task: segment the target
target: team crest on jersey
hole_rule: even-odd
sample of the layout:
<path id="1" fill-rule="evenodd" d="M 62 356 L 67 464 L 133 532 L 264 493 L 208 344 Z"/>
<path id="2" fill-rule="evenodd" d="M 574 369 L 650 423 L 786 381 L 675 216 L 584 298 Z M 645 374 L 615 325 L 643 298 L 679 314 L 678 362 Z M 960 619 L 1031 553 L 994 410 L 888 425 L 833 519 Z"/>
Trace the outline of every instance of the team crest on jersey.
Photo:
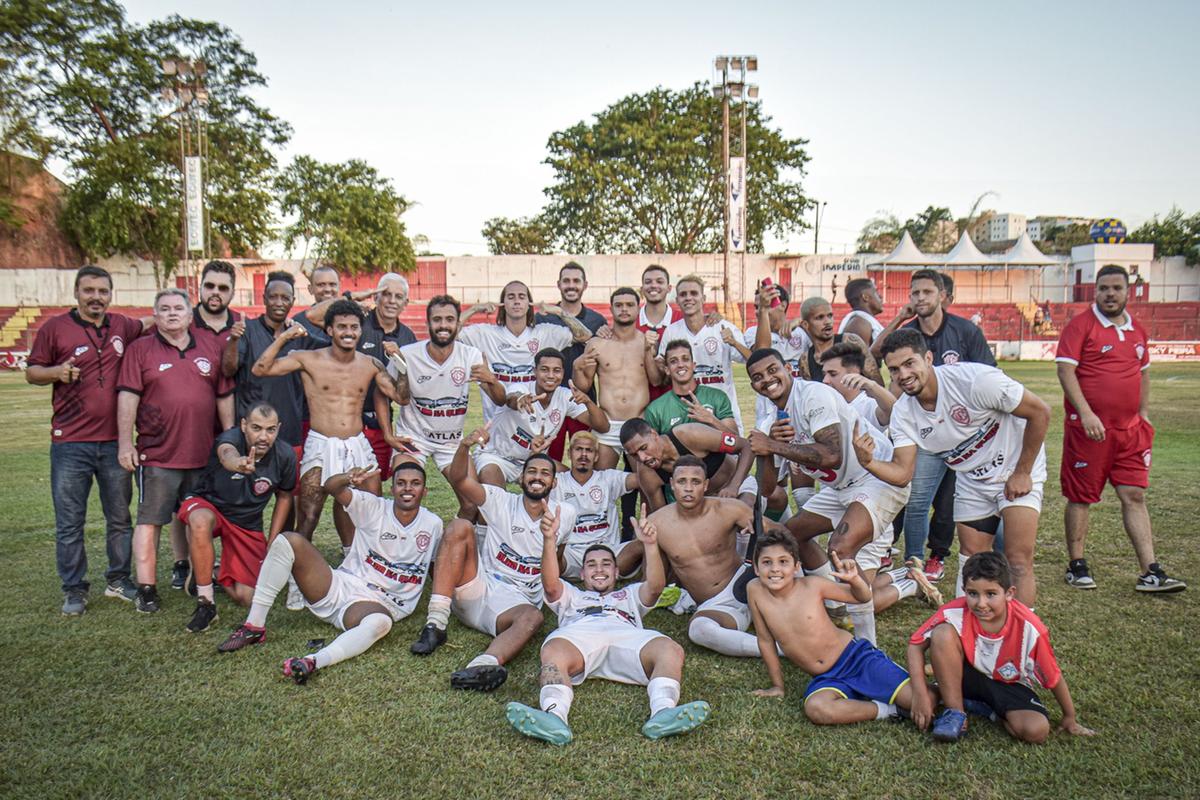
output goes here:
<path id="1" fill-rule="evenodd" d="M 960 360 L 960 356 L 957 351 L 949 350 L 942 354 L 942 363 L 945 365 L 950 365 L 957 364 Z"/>
<path id="2" fill-rule="evenodd" d="M 600 504 L 603 500 L 603 492 L 601 488 L 596 485 L 589 490 L 588 495 L 589 499 L 595 504 Z"/>
<path id="3" fill-rule="evenodd" d="M 709 337 L 705 339 L 703 346 L 705 351 L 710 355 L 716 354 L 719 345 L 717 338 L 713 337 Z"/>
<path id="4" fill-rule="evenodd" d="M 432 540 L 432 535 L 427 531 L 420 531 L 415 538 L 415 544 L 420 552 L 425 552 L 428 548 Z"/>
<path id="5" fill-rule="evenodd" d="M 611 593 L 610 597 L 615 601 L 622 601 L 626 598 L 627 594 L 626 589 L 621 589 Z"/>
<path id="6" fill-rule="evenodd" d="M 792 330 L 789 340 L 789 342 L 792 347 L 797 348 L 801 347 L 803 343 L 803 332 L 798 328 Z"/>
<path id="7" fill-rule="evenodd" d="M 271 487 L 271 482 L 266 478 L 260 477 L 253 482 L 252 489 L 253 493 L 260 496 L 268 492 Z"/>
<path id="8" fill-rule="evenodd" d="M 212 373 L 212 363 L 205 357 L 199 357 L 193 360 L 201 374 L 206 376 Z"/>
<path id="9" fill-rule="evenodd" d="M 121 337 L 117 336 L 112 339 L 112 346 L 119 356 L 123 355 L 125 345 Z"/>
<path id="10" fill-rule="evenodd" d="M 557 426 L 561 423 L 562 419 L 562 413 L 559 409 L 555 409 L 550 412 L 549 417 L 552 425 Z"/>
<path id="11" fill-rule="evenodd" d="M 82 355 L 87 352 L 90 348 L 86 345 L 82 345 L 76 347 L 73 352 L 73 357 L 78 357 Z"/>
<path id="12" fill-rule="evenodd" d="M 925 438 L 932 432 L 933 428 L 932 426 L 928 426 L 920 429 L 919 434 L 920 438 Z"/>
<path id="13" fill-rule="evenodd" d="M 1135 344 L 1135 351 L 1136 357 L 1140 360 L 1144 357 L 1145 353 L 1145 347 L 1141 343 Z"/>
<path id="14" fill-rule="evenodd" d="M 450 377 L 455 386 L 462 386 L 466 380 L 466 371 L 460 367 L 454 367 L 450 373 Z"/>
<path id="15" fill-rule="evenodd" d="M 971 420 L 970 415 L 966 408 L 960 405 L 955 405 L 950 410 L 950 417 L 957 423 L 961 425 L 968 425 Z"/>
<path id="16" fill-rule="evenodd" d="M 539 340 L 535 338 L 531 338 L 528 343 L 527 347 L 530 353 L 535 354 L 539 351 Z"/>
<path id="17" fill-rule="evenodd" d="M 997 669 L 997 673 L 1004 681 L 1013 681 L 1018 677 L 1019 672 L 1016 666 L 1011 662 L 1007 662 Z"/>

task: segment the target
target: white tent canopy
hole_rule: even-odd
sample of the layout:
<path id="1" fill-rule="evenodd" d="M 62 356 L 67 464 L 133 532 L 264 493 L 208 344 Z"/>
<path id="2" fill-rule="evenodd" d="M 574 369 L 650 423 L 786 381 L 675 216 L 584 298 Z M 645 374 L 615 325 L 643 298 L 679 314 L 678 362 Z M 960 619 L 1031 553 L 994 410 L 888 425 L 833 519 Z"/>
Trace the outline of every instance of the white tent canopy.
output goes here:
<path id="1" fill-rule="evenodd" d="M 1008 251 L 999 255 L 997 259 L 1007 265 L 1015 266 L 1020 265 L 1053 265 L 1059 263 L 1058 259 L 1043 254 L 1034 244 L 1027 233 L 1023 233 L 1020 237 Z"/>
<path id="2" fill-rule="evenodd" d="M 968 233 L 964 230 L 959 240 L 952 250 L 943 256 L 933 256 L 938 259 L 940 264 L 948 266 L 966 266 L 997 265 L 997 260 L 982 253 L 973 242 Z"/>
<path id="3" fill-rule="evenodd" d="M 922 266 L 932 264 L 930 257 L 920 251 L 913 241 L 908 231 L 905 230 L 900 241 L 890 254 L 877 263 L 881 265 L 910 266 Z"/>

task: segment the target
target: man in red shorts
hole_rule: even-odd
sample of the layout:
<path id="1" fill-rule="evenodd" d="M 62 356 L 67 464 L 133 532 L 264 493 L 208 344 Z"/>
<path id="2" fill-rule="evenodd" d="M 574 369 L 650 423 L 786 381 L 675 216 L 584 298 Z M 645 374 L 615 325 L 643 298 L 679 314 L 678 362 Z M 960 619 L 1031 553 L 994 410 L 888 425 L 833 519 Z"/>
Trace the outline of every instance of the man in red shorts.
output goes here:
<path id="1" fill-rule="evenodd" d="M 198 603 L 186 630 L 196 634 L 208 629 L 218 618 L 211 578 L 214 558 L 213 539 L 222 538 L 222 557 L 217 579 L 238 605 L 249 606 L 269 541 L 283 530 L 290 514 L 297 473 L 295 449 L 279 438 L 280 420 L 277 411 L 266 402 L 257 402 L 240 421 L 240 426 L 221 433 L 217 438 L 208 463 L 191 496 L 185 499 L 178 511 L 179 520 L 186 526 L 192 570 L 189 583 L 194 582 Z M 275 499 L 269 537 L 263 535 L 263 511 L 273 494 Z"/>
<path id="2" fill-rule="evenodd" d="M 1143 592 L 1179 592 L 1187 587 L 1183 581 L 1168 577 L 1156 560 L 1145 497 L 1151 460 L 1154 429 L 1148 420 L 1149 382 L 1148 337 L 1143 327 L 1126 312 L 1129 279 L 1125 268 L 1108 264 L 1097 272 L 1094 306 L 1072 318 L 1061 334 L 1056 356 L 1058 377 L 1063 388 L 1066 414 L 1061 472 L 1062 491 L 1067 500 L 1065 524 L 1069 563 L 1065 577 L 1067 584 L 1082 589 L 1096 588 L 1084 557 L 1084 543 L 1088 528 L 1090 505 L 1100 501 L 1105 483 L 1112 482 L 1121 503 L 1124 526 L 1143 570 L 1134 588 Z"/>

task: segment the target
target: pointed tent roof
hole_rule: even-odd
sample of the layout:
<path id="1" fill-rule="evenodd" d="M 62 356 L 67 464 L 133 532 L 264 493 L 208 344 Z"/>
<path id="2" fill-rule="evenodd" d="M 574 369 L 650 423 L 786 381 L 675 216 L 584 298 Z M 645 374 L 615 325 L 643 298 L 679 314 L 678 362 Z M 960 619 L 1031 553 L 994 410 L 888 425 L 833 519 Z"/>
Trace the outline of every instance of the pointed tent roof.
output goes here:
<path id="1" fill-rule="evenodd" d="M 932 259 L 920 251 L 913 241 L 908 231 L 905 230 L 900 241 L 894 249 L 878 263 L 889 265 L 927 265 L 934 263 Z"/>
<path id="2" fill-rule="evenodd" d="M 1043 254 L 1034 244 L 1027 233 L 1022 233 L 1021 237 L 1017 240 L 1011 248 L 1000 256 L 999 261 L 1009 265 L 1051 265 L 1059 263 L 1059 259 Z"/>
<path id="3" fill-rule="evenodd" d="M 966 230 L 964 230 L 954 248 L 945 255 L 941 263 L 950 266 L 960 265 L 965 266 L 993 265 L 998 263 L 995 259 L 982 253 L 976 246 Z"/>

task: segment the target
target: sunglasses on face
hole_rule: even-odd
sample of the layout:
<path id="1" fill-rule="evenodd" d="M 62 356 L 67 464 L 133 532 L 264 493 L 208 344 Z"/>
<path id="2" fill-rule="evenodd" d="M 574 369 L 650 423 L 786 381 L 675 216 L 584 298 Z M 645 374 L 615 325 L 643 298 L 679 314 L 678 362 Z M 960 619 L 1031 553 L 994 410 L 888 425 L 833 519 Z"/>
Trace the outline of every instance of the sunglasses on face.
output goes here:
<path id="1" fill-rule="evenodd" d="M 229 285 L 216 284 L 211 282 L 205 282 L 202 287 L 207 290 L 225 292 L 231 291 L 232 287 Z"/>

